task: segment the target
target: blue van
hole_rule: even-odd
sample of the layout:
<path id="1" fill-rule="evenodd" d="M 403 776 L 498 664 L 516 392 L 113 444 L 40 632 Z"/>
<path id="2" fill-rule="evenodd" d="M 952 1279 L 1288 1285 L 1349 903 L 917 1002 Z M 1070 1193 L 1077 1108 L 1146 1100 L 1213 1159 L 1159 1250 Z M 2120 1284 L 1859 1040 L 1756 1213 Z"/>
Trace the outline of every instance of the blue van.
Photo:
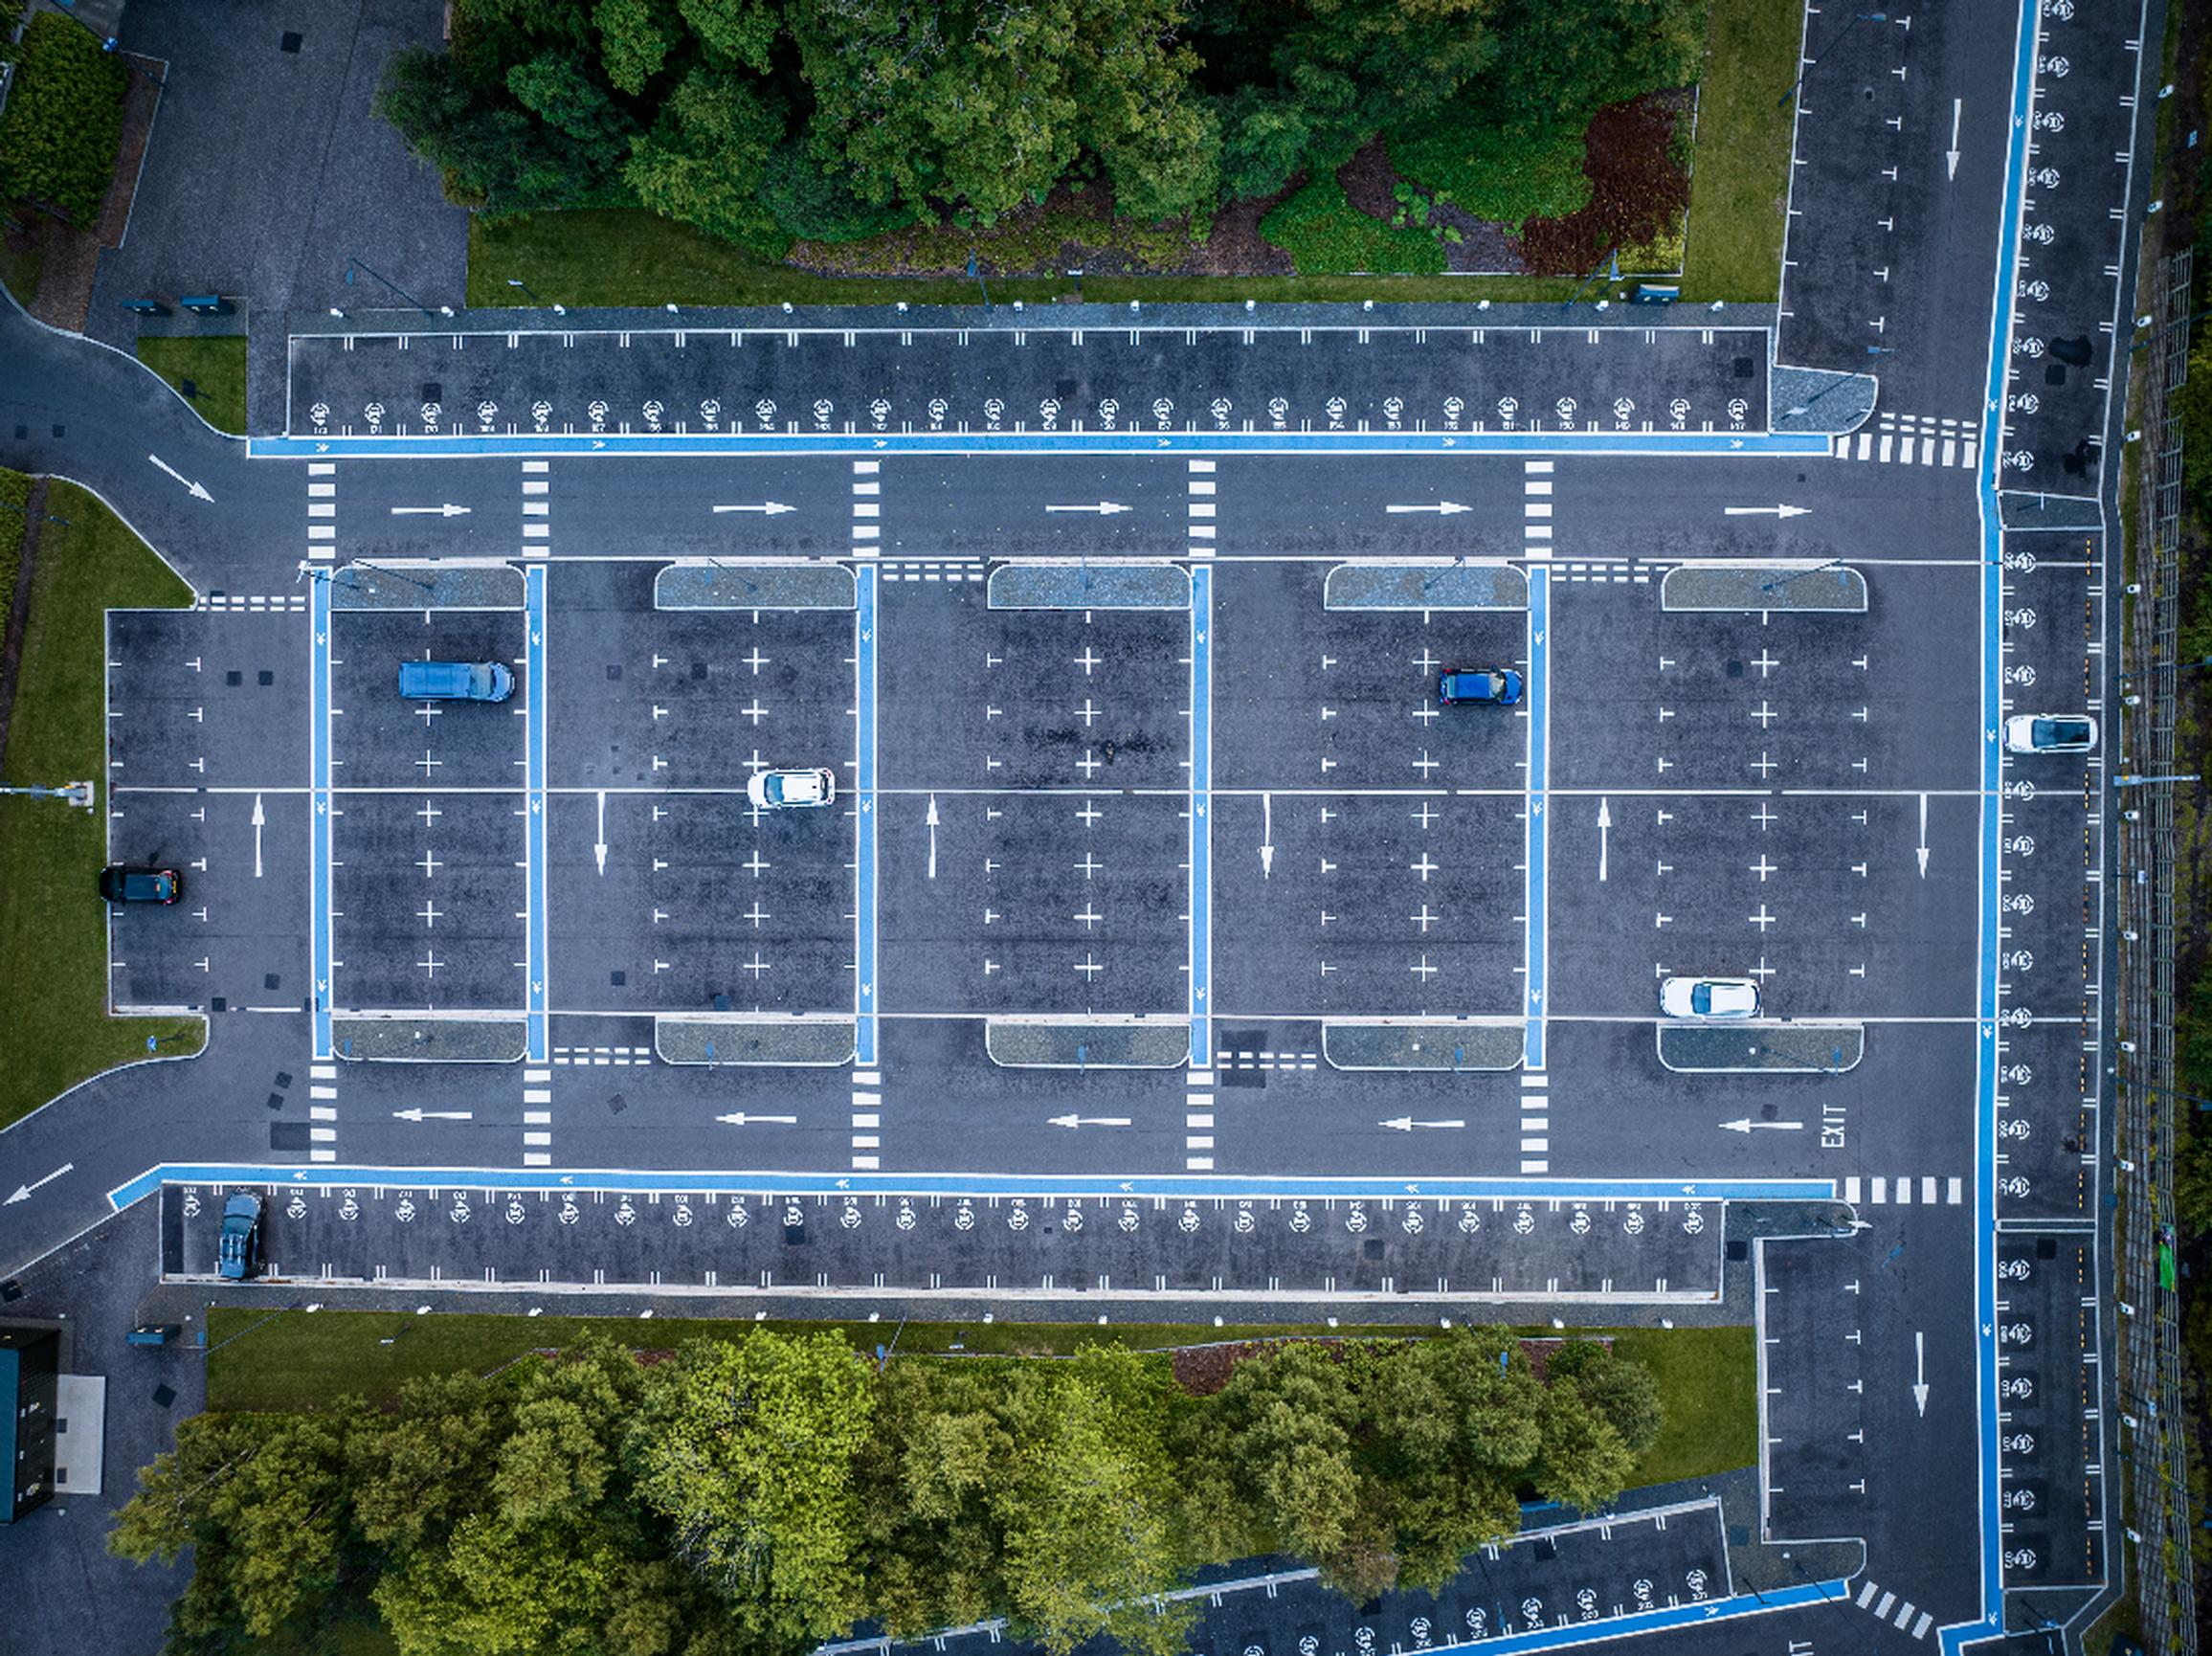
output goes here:
<path id="1" fill-rule="evenodd" d="M 513 688 L 513 675 L 505 665 L 496 662 L 463 662 L 411 660 L 400 664 L 397 686 L 402 697 L 414 700 L 462 700 L 500 702 L 509 699 Z"/>

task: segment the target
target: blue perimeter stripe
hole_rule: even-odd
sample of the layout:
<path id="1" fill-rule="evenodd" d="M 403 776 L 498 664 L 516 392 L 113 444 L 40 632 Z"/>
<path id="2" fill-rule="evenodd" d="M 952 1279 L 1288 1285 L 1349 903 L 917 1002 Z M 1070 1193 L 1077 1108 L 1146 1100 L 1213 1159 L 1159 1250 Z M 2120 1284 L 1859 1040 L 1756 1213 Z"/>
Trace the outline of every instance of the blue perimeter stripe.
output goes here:
<path id="1" fill-rule="evenodd" d="M 526 676 L 527 904 L 527 1050 L 530 1061 L 543 1063 L 548 1058 L 547 1005 L 549 881 L 547 809 L 547 728 L 549 699 L 546 676 L 547 571 L 543 563 L 525 567 Z"/>
<path id="2" fill-rule="evenodd" d="M 2001 1634 L 2003 1592 L 1999 1444 L 2000 1376 L 1996 1327 L 1994 1166 L 1998 1053 L 2000 798 L 2001 756 L 1998 737 L 2002 705 L 2002 528 L 1997 481 L 2002 461 L 2002 417 L 2033 90 L 2038 12 L 2023 3 L 2018 27 L 2015 71 L 1981 432 L 1982 640 L 1979 871 L 1980 875 L 1975 1157 L 1972 1196 L 1976 1234 L 1975 1292 L 1977 1374 L 1981 1621 L 1938 1629 L 1945 1656 L 1955 1656 L 1963 1644 L 1987 1640 Z"/>
<path id="3" fill-rule="evenodd" d="M 1541 1071 L 1546 1065 L 1544 1009 L 1548 957 L 1548 823 L 1546 813 L 1548 783 L 1548 565 L 1535 561 L 1528 565 L 1529 671 L 1524 692 L 1529 722 L 1528 810 L 1525 822 L 1525 1069 Z"/>
<path id="4" fill-rule="evenodd" d="M 308 918 L 314 999 L 312 1049 L 316 1059 L 330 1059 L 333 1050 L 332 1003 L 333 947 L 331 884 L 332 862 L 330 711 L 331 702 L 331 609 L 330 570 L 312 570 L 310 581 L 311 645 L 310 663 L 310 913 Z"/>
<path id="5" fill-rule="evenodd" d="M 1213 1048 L 1210 1026 L 1211 886 L 1211 672 L 1212 570 L 1195 565 L 1190 571 L 1192 589 L 1191 731 L 1191 802 L 1189 835 L 1189 1010 L 1191 1024 L 1191 1065 L 1201 1070 L 1212 1068 Z"/>
<path id="6" fill-rule="evenodd" d="M 1397 1180 L 1375 1177 L 1236 1177 L 1217 1175 L 1017 1175 L 950 1173 L 855 1174 L 763 1170 L 737 1172 L 511 1169 L 164 1163 L 109 1192 L 109 1200 L 118 1212 L 168 1183 L 291 1185 L 305 1188 L 376 1187 L 662 1192 L 1081 1197 L 1108 1197 L 1251 1199 L 1275 1197 L 1351 1200 L 1570 1199 L 1591 1201 L 1833 1201 L 1836 1184 L 1825 1178 L 1671 1182 L 1660 1179 L 1568 1180 L 1490 1177 Z"/>
<path id="7" fill-rule="evenodd" d="M 498 456 L 811 454 L 1125 453 L 1240 454 L 1299 453 L 1504 453 L 1531 456 L 1612 454 L 1824 456 L 1831 452 L 1827 434 L 1728 433 L 1169 433 L 1165 432 L 1068 433 L 735 434 L 495 435 L 476 436 L 263 436 L 249 439 L 249 457 L 281 459 L 346 457 Z"/>
<path id="8" fill-rule="evenodd" d="M 1755 1596 L 1746 1593 L 1711 1602 L 1686 1604 L 1598 1621 L 1573 1622 L 1513 1632 L 1477 1640 L 1441 1640 L 1429 1648 L 1440 1651 L 1514 1652 L 1557 1649 L 1606 1640 L 1628 1638 L 1694 1625 L 1799 1608 L 1820 1601 L 1848 1601 L 1849 1584 L 1842 1579 L 1823 1583 L 1806 1582 Z"/>
<path id="9" fill-rule="evenodd" d="M 856 866 L 856 1065 L 871 1067 L 878 1063 L 878 1023 L 875 993 L 879 964 L 878 906 L 878 825 L 876 812 L 879 571 L 870 564 L 856 568 L 856 746 L 855 789 L 858 806 L 855 821 Z"/>

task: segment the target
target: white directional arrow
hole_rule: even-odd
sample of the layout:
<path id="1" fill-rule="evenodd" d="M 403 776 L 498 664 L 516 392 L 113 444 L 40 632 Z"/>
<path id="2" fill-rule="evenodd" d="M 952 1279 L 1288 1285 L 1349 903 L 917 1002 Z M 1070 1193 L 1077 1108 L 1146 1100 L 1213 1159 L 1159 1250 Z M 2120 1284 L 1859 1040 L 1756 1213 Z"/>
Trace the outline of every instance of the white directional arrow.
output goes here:
<path id="1" fill-rule="evenodd" d="M 598 874 L 603 878 L 609 846 L 606 841 L 604 824 L 606 794 L 603 790 L 597 793 L 597 826 L 594 852 Z"/>
<path id="2" fill-rule="evenodd" d="M 1072 1114 L 1051 1117 L 1048 1124 L 1072 1130 L 1087 1126 L 1109 1127 L 1126 1127 L 1131 1125 L 1131 1117 L 1088 1117 Z"/>
<path id="3" fill-rule="evenodd" d="M 418 1123 L 427 1120 L 457 1120 L 463 1121 L 472 1119 L 472 1111 L 454 1111 L 424 1110 L 418 1107 L 392 1111 L 393 1118 Z"/>
<path id="4" fill-rule="evenodd" d="M 473 507 L 448 503 L 437 505 L 409 506 L 394 505 L 390 508 L 391 515 L 433 515 L 448 518 L 471 514 Z"/>
<path id="5" fill-rule="evenodd" d="M 937 877 L 937 830 L 940 825 L 940 817 L 934 794 L 928 796 L 926 822 L 929 834 L 927 877 L 932 881 Z"/>
<path id="6" fill-rule="evenodd" d="M 1598 821 L 1600 848 L 1598 878 L 1602 884 L 1608 880 L 1608 836 L 1612 822 L 1609 810 L 1609 801 L 1601 795 Z"/>
<path id="7" fill-rule="evenodd" d="M 254 878 L 263 879 L 263 830 L 265 826 L 265 817 L 262 795 L 257 793 L 255 797 L 251 821 L 255 834 L 255 856 Z"/>
<path id="8" fill-rule="evenodd" d="M 179 482 L 185 484 L 189 492 L 193 498 L 203 501 L 212 501 L 212 495 L 199 483 L 186 478 L 155 455 L 149 454 L 147 458 L 152 464 Z"/>
<path id="9" fill-rule="evenodd" d="M 1930 1388 L 1925 1379 L 1924 1346 L 1924 1333 L 1920 1331 L 1915 1331 L 1915 1349 L 1916 1379 L 1911 1389 L 1918 1415 L 1924 1418 Z"/>
<path id="10" fill-rule="evenodd" d="M 1719 1124 L 1722 1129 L 1747 1134 L 1755 1130 L 1802 1130 L 1803 1123 L 1797 1121 L 1766 1121 L 1746 1118 Z"/>
<path id="11" fill-rule="evenodd" d="M 1924 879 L 1927 872 L 1930 855 L 1927 834 L 1928 828 L 1928 794 L 1924 793 L 1919 795 L 1919 843 L 1917 849 L 1918 875 Z"/>
<path id="12" fill-rule="evenodd" d="M 1133 508 L 1124 504 L 1103 500 L 1094 504 L 1048 504 L 1043 509 L 1048 513 L 1086 513 L 1105 516 L 1128 512 Z"/>
<path id="13" fill-rule="evenodd" d="M 25 1200 L 36 1190 L 73 1171 L 74 1163 L 66 1163 L 54 1172 L 34 1181 L 19 1185 L 12 1195 L 9 1196 L 0 1205 L 9 1205 Z"/>
<path id="14" fill-rule="evenodd" d="M 1457 1118 L 1429 1120 L 1416 1119 L 1409 1116 L 1402 1116 L 1378 1122 L 1378 1126 L 1408 1133 L 1418 1129 L 1464 1129 L 1465 1120 Z"/>
<path id="15" fill-rule="evenodd" d="M 1441 516 L 1463 513 L 1471 509 L 1468 505 L 1447 500 L 1432 504 L 1393 504 L 1385 505 L 1386 514 L 1396 514 L 1433 513 Z"/>
<path id="16" fill-rule="evenodd" d="M 797 1117 L 792 1114 L 749 1114 L 741 1111 L 718 1115 L 715 1119 L 719 1122 L 739 1126 L 758 1124 L 796 1125 Z"/>
<path id="17" fill-rule="evenodd" d="M 1808 514 L 1811 508 L 1783 504 L 1775 505 L 1738 506 L 1728 506 L 1724 508 L 1724 516 L 1772 515 L 1781 520 Z"/>
<path id="18" fill-rule="evenodd" d="M 786 514 L 796 510 L 793 505 L 772 501 L 755 504 L 715 504 L 710 508 L 714 514 L 745 513 L 756 513 L 768 516 Z"/>
<path id="19" fill-rule="evenodd" d="M 1962 111 L 1962 100 L 1954 99 L 1954 121 L 1949 148 L 1946 152 L 1947 177 L 1955 180 L 1956 168 L 1960 159 L 1959 143 L 1959 133 Z"/>
<path id="20" fill-rule="evenodd" d="M 1260 855 L 1262 866 L 1263 878 L 1270 878 L 1275 850 L 1272 840 L 1271 813 L 1271 794 L 1262 794 L 1263 819 L 1262 842 L 1260 847 Z"/>

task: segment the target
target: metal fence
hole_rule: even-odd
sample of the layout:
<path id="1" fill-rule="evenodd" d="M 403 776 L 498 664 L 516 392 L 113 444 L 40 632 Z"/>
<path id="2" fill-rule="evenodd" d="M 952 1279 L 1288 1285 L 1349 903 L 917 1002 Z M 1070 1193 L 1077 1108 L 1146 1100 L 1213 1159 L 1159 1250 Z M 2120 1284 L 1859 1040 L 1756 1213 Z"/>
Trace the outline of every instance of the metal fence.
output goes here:
<path id="1" fill-rule="evenodd" d="M 2138 508 L 2123 658 L 2120 775 L 2138 779 L 2120 791 L 2119 962 L 2124 1023 L 2119 1033 L 2116 1146 L 2120 1304 L 2119 1386 L 2129 1448 L 2130 1522 L 2143 1642 L 2153 1656 L 2194 1656 L 2198 1649 L 2186 1421 L 2182 1403 L 2180 1310 L 2174 1270 L 2175 950 L 2175 786 L 2176 728 L 2180 598 L 2181 429 L 2176 398 L 2188 370 L 2192 255 L 2186 251 L 2160 261 L 2145 369 Z"/>

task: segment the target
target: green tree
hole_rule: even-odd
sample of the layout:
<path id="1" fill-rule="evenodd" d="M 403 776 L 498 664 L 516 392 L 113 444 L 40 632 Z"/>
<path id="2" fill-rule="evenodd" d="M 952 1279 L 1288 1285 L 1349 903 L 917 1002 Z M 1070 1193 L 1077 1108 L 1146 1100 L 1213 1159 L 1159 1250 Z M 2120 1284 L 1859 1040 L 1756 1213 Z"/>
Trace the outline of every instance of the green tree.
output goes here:
<path id="1" fill-rule="evenodd" d="M 855 1470 L 864 1506 L 871 1607 L 896 1636 L 915 1638 L 934 1627 L 975 1622 L 1001 1611 L 1005 1600 L 999 1560 L 1002 1540 L 991 1498 L 1017 1446 L 1006 1419 L 1027 1413 L 1026 1394 L 1039 1380 L 1027 1365 L 942 1364 L 908 1361 L 891 1364 L 879 1380 L 875 1428 Z"/>
<path id="2" fill-rule="evenodd" d="M 1665 1414 L 1654 1376 L 1642 1364 L 1620 1357 L 1609 1344 L 1596 1340 L 1575 1340 L 1557 1349 L 1551 1359 L 1548 1372 L 1554 1382 L 1563 1377 L 1572 1381 L 1582 1399 L 1612 1424 L 1629 1450 L 1638 1455 L 1653 1446 L 1665 1426 Z"/>
<path id="3" fill-rule="evenodd" d="M 1610 1420 L 1584 1399 L 1573 1379 L 1560 1377 L 1545 1389 L 1537 1418 L 1542 1445 L 1532 1478 L 1539 1495 L 1586 1513 L 1598 1511 L 1616 1499 L 1634 1472 L 1635 1459 Z"/>
<path id="4" fill-rule="evenodd" d="M 651 130 L 636 137 L 625 177 L 639 201 L 650 210 L 780 257 L 791 240 L 759 198 L 768 159 L 783 131 L 783 114 L 745 81 L 732 75 L 702 65 L 692 70 L 670 97 Z"/>
<path id="5" fill-rule="evenodd" d="M 741 67 L 764 74 L 771 69 L 771 49 L 782 20 L 774 0 L 678 0 L 681 13 L 717 67 L 727 69 Z"/>
<path id="6" fill-rule="evenodd" d="M 817 1640 L 840 1633 L 864 1612 L 860 1500 L 854 1486 L 854 1464 L 869 1439 L 874 1402 L 870 1373 L 838 1332 L 788 1337 L 763 1332 L 734 1343 L 689 1342 L 675 1361 L 653 1371 L 626 1443 L 642 1499 L 673 1524 L 677 1551 L 725 1592 L 738 1619 L 756 1634 L 783 1641 Z"/>
<path id="7" fill-rule="evenodd" d="M 348 1440 L 363 1415 L 357 1403 L 344 1402 L 326 1416 L 196 1416 L 180 1422 L 176 1447 L 141 1473 L 139 1490 L 122 1507 L 108 1543 L 111 1551 L 143 1563 L 157 1557 L 169 1564 L 188 1547 L 193 1552 L 193 1578 L 172 1611 L 172 1634 L 189 1641 L 219 1639 L 239 1631 L 260 1638 L 321 1608 L 337 1585 L 348 1533 L 346 1493 Z"/>
<path id="8" fill-rule="evenodd" d="M 391 1415 L 365 1423 L 349 1440 L 349 1479 L 355 1520 L 367 1541 L 398 1555 L 443 1535 L 486 1498 L 503 1441 L 512 1427 L 512 1398 L 507 1388 L 491 1389 L 472 1374 L 411 1379 Z"/>
<path id="9" fill-rule="evenodd" d="M 1004 1580 L 1008 1602 L 1018 1622 L 1058 1656 L 1102 1633 L 1136 1656 L 1178 1656 L 1195 1612 L 1189 1604 L 1161 1605 L 1151 1601 L 1174 1586 L 1183 1561 L 1176 1553 L 1173 1471 L 1164 1450 L 1161 1368 L 1119 1347 L 1087 1350 L 1050 1384 L 1030 1389 L 1012 1429 L 1016 1450 L 992 1497 L 1004 1538 Z"/>
<path id="10" fill-rule="evenodd" d="M 633 97 L 641 94 L 654 75 L 658 74 L 681 36 L 680 27 L 663 0 L 598 0 L 592 14 L 600 38 L 601 62 L 612 86 Z"/>

